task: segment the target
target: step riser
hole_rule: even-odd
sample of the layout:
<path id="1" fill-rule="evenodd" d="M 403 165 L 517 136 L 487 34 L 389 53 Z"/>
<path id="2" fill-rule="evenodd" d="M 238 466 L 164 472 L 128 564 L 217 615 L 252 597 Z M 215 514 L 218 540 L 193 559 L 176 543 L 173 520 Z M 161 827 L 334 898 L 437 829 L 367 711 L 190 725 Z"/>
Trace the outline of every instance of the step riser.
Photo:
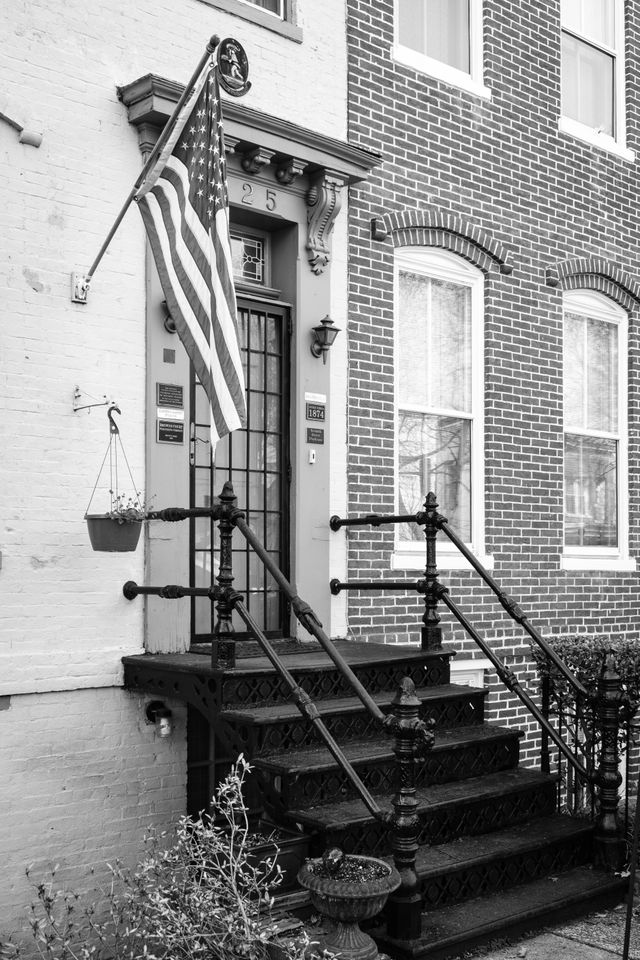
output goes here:
<path id="1" fill-rule="evenodd" d="M 250 724 L 235 724 L 243 743 L 243 748 L 252 759 L 279 751 L 317 745 L 321 741 L 310 723 L 301 716 L 261 726 Z M 421 716 L 425 719 L 434 718 L 437 727 L 453 728 L 483 724 L 485 695 L 478 693 L 453 699 L 431 700 L 423 705 Z M 364 740 L 379 739 L 381 735 L 379 723 L 363 711 L 347 711 L 322 717 L 326 727 L 340 745 L 353 740 Z M 382 710 L 389 713 L 391 706 Z"/>
<path id="2" fill-rule="evenodd" d="M 426 758 L 417 761 L 416 786 L 445 783 L 505 770 L 517 766 L 519 757 L 519 740 L 516 736 L 495 741 L 472 742 L 462 747 L 432 751 Z M 292 808 L 302 808 L 357 796 L 356 792 L 344 774 L 338 769 L 309 770 L 297 775 L 281 775 L 265 768 L 264 773 L 274 789 L 281 792 L 285 806 Z M 378 761 L 364 761 L 354 764 L 354 768 L 371 794 L 383 794 L 395 791 L 398 783 L 398 772 L 395 759 Z"/>
<path id="3" fill-rule="evenodd" d="M 479 835 L 539 817 L 551 815 L 555 811 L 556 795 L 555 784 L 550 783 L 509 793 L 501 797 L 474 799 L 456 802 L 430 810 L 426 809 L 420 814 L 419 845 L 438 844 L 448 842 L 458 837 Z M 320 856 L 327 846 L 338 846 L 348 853 L 362 853 L 376 857 L 391 855 L 391 836 L 387 828 L 378 822 L 371 820 L 364 823 L 346 824 L 342 827 L 316 835 L 312 844 L 312 856 Z"/>
<path id="4" fill-rule="evenodd" d="M 449 655 L 439 657 L 432 654 L 423 659 L 399 660 L 380 663 L 351 665 L 353 672 L 371 696 L 385 690 L 390 691 L 390 699 L 404 677 L 409 676 L 417 687 L 433 686 L 450 683 Z M 291 702 L 291 695 L 288 687 L 280 677 L 272 671 L 245 675 L 226 674 L 222 681 L 221 697 L 223 706 L 240 704 L 246 707 Z M 336 669 L 306 669 L 302 666 L 291 670 L 296 681 L 313 700 L 340 698 L 354 695 L 349 681 L 344 679 Z"/>
<path id="5" fill-rule="evenodd" d="M 487 863 L 477 864 L 470 868 L 444 874 L 437 877 L 421 878 L 420 889 L 423 906 L 426 910 L 465 900 L 487 895 L 535 880 L 558 875 L 562 872 L 591 862 L 593 851 L 592 833 L 586 833 L 578 838 L 574 837 L 548 845 L 524 854 L 493 859 Z"/>

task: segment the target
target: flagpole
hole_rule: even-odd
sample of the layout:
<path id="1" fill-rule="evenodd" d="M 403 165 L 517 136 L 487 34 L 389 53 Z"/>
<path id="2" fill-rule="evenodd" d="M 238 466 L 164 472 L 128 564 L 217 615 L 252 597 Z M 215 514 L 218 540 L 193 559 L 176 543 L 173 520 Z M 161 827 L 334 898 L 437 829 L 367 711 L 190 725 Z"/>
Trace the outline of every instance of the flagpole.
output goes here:
<path id="1" fill-rule="evenodd" d="M 140 186 L 153 166 L 172 132 L 179 114 L 207 61 L 220 43 L 220 38 L 214 34 L 206 45 L 205 51 L 179 99 L 171 116 L 165 125 L 149 157 L 124 203 L 97 255 L 86 274 L 81 280 L 84 297 L 71 297 L 85 303 L 91 279 Z M 79 285 L 76 279 L 76 290 Z"/>

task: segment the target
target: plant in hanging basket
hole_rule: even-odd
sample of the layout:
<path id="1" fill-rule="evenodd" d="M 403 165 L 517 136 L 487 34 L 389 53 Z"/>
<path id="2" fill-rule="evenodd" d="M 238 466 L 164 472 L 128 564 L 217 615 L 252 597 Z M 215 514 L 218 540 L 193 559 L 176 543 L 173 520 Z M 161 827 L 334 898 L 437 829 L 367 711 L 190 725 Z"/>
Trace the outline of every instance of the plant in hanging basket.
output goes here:
<path id="1" fill-rule="evenodd" d="M 131 552 L 136 549 L 140 536 L 143 521 L 147 513 L 147 506 L 141 493 L 137 492 L 135 497 L 130 497 L 110 491 L 111 497 L 111 510 L 105 514 L 85 514 L 91 544 L 94 551 L 105 552 Z"/>
<path id="2" fill-rule="evenodd" d="M 130 552 L 136 549 L 140 537 L 142 521 L 146 519 L 148 507 L 141 492 L 136 490 L 136 486 L 120 436 L 120 430 L 113 417 L 114 413 L 120 414 L 120 409 L 115 403 L 108 406 L 107 415 L 109 422 L 109 441 L 88 506 L 85 513 L 91 544 L 95 551 L 114 552 Z M 108 457 L 109 461 L 110 482 L 109 486 L 110 506 L 109 512 L 98 514 L 88 513 Z M 133 498 L 119 492 L 118 485 L 118 449 L 126 465 L 135 494 Z"/>

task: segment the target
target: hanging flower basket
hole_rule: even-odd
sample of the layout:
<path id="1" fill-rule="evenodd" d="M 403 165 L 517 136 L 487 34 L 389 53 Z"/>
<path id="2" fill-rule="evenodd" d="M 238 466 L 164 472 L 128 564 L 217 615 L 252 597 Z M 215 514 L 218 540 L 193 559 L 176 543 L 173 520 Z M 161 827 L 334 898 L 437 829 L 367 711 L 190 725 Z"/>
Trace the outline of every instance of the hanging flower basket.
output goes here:
<path id="1" fill-rule="evenodd" d="M 110 427 L 109 443 L 85 515 L 91 544 L 94 551 L 107 552 L 131 552 L 135 550 L 139 541 L 143 522 L 146 518 L 147 508 L 141 493 L 137 490 L 119 434 L 119 429 L 113 418 L 113 412 L 121 413 L 117 406 L 111 405 L 107 411 Z M 88 513 L 108 457 L 109 459 L 109 488 L 110 510 L 104 513 Z M 127 497 L 118 490 L 118 447 L 125 462 L 134 491 L 134 496 Z"/>
<path id="2" fill-rule="evenodd" d="M 135 551 L 140 537 L 142 526 L 142 520 L 126 520 L 106 514 L 85 516 L 87 523 L 91 545 L 94 551 L 105 552 L 130 552 Z"/>

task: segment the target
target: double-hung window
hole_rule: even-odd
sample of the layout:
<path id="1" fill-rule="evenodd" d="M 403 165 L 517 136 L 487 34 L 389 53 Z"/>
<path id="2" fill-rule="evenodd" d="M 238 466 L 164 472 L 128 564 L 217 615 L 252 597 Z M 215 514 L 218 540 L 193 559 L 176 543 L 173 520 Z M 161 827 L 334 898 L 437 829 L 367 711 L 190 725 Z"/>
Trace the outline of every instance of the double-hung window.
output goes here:
<path id="1" fill-rule="evenodd" d="M 419 512 L 422 508 L 427 492 L 435 492 L 441 513 L 448 517 L 452 528 L 480 555 L 484 551 L 483 459 L 483 275 L 459 256 L 428 248 L 411 247 L 396 251 L 396 325 L 397 507 L 400 514 Z M 410 569 L 424 566 L 424 531 L 409 522 L 398 527 L 394 567 Z M 439 555 L 440 566 L 451 566 L 451 559 L 444 540 Z"/>
<path id="2" fill-rule="evenodd" d="M 482 0 L 395 0 L 395 40 L 394 55 L 396 60 L 453 85 L 466 89 L 485 97 L 490 95 L 483 82 L 482 29 Z"/>
<path id="3" fill-rule="evenodd" d="M 626 368 L 627 314 L 603 295 L 582 291 L 565 294 L 564 307 L 564 549 L 562 564 L 565 569 L 635 568 L 634 562 L 629 560 L 627 548 L 627 447 Z"/>
<path id="4" fill-rule="evenodd" d="M 624 0 L 562 0 L 562 108 L 561 129 L 606 149 L 625 149 L 624 19 Z"/>

